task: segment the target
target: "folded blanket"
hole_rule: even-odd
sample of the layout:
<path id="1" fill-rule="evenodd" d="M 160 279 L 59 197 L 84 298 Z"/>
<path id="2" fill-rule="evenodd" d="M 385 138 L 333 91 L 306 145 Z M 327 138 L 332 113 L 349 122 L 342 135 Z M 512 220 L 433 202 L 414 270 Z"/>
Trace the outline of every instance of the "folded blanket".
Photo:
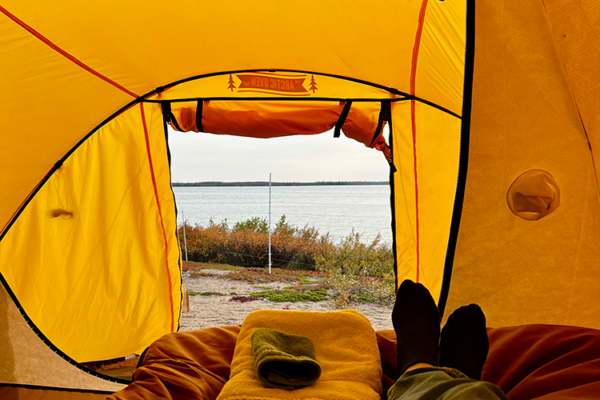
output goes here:
<path id="1" fill-rule="evenodd" d="M 380 357 L 375 333 L 368 319 L 353 310 L 333 312 L 314 312 L 271 310 L 260 310 L 250 314 L 243 323 L 236 345 L 232 362 L 230 379 L 225 385 L 217 400 L 264 400 L 291 399 L 316 400 L 320 399 L 335 400 L 380 400 L 382 371 Z M 251 337 L 258 328 L 267 328 L 306 337 L 314 344 L 316 359 L 321 367 L 321 377 L 312 385 L 291 391 L 275 388 L 265 388 L 255 372 Z"/>
<path id="2" fill-rule="evenodd" d="M 315 357 L 314 345 L 307 337 L 289 334 L 266 328 L 258 328 L 251 337 L 254 360 L 254 367 L 258 377 L 267 387 L 279 388 L 288 390 L 311 385 L 316 382 L 321 373 L 321 368 Z"/>

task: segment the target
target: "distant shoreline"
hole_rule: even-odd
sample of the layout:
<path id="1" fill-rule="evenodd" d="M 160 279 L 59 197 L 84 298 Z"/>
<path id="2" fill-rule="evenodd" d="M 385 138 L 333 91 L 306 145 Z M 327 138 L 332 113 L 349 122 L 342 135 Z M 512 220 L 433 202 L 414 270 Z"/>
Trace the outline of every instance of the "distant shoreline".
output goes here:
<path id="1" fill-rule="evenodd" d="M 389 181 L 323 181 L 321 182 L 272 182 L 271 186 L 362 186 L 385 185 L 389 185 Z M 233 187 L 256 186 L 269 186 L 269 181 L 241 182 L 218 182 L 173 182 L 172 187 Z"/>

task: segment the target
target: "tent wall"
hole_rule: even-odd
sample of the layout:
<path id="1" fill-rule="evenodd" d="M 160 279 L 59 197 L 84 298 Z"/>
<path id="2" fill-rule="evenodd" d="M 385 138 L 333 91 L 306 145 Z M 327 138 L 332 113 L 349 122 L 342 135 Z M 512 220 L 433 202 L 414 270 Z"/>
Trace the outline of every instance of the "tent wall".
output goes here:
<path id="1" fill-rule="evenodd" d="M 553 23 L 542 1 L 506 1 L 502 2 L 478 2 L 476 12 L 475 56 L 469 161 L 464 204 L 445 315 L 463 304 L 479 303 L 485 311 L 489 326 L 506 326 L 527 323 L 545 323 L 600 328 L 600 304 L 597 300 L 600 289 L 600 226 L 599 222 L 600 206 L 593 159 L 577 100 L 582 89 L 580 81 L 574 97 L 569 77 L 572 73 L 569 60 L 566 65 L 552 37 L 565 38 L 558 29 L 564 22 Z M 554 212 L 538 220 L 526 220 L 512 213 L 507 204 L 507 193 L 514 180 L 531 169 L 547 171 L 555 180 L 560 192 L 560 204 Z M 532 203 L 545 200 L 533 185 L 521 194 Z M 552 13 L 557 18 L 555 1 Z"/>
<path id="2" fill-rule="evenodd" d="M 104 119 L 134 98 L 82 68 L 16 23 L 4 13 L 0 13 L 0 47 L 3 53 L 0 71 L 2 94 L 0 98 L 2 143 L 0 147 L 0 193 L 0 235 L 15 213 L 52 167 L 59 160 L 89 132 L 93 130 Z"/>
<path id="3" fill-rule="evenodd" d="M 439 298 L 450 231 L 459 165 L 461 120 L 449 114 L 416 102 L 410 102 L 394 103 L 392 109 L 392 144 L 394 164 L 398 171 L 393 174 L 393 205 L 397 263 L 397 279 L 400 284 L 406 278 L 423 284 L 428 287 L 435 299 Z M 411 116 L 414 107 L 414 120 Z"/>
<path id="4" fill-rule="evenodd" d="M 420 3 L 419 22 L 411 40 L 413 44 L 411 55 L 410 86 L 410 94 L 426 93 L 433 103 L 449 105 L 443 110 L 415 100 L 394 104 L 392 120 L 393 128 L 392 141 L 394 164 L 398 171 L 393 176 L 393 192 L 392 205 L 398 285 L 406 278 L 425 284 L 436 300 L 440 296 L 457 187 L 461 140 L 461 122 L 463 95 L 465 76 L 465 52 L 467 28 L 467 8 L 473 6 L 473 2 L 452 2 L 424 1 Z"/>
<path id="5" fill-rule="evenodd" d="M 581 0 L 575 1 L 544 1 L 547 21 L 551 28 L 552 38 L 565 69 L 565 74 L 568 80 L 593 153 L 597 179 L 600 171 L 600 67 L 600 3 L 594 0 Z"/>
<path id="6" fill-rule="evenodd" d="M 79 362 L 109 359 L 139 353 L 150 343 L 164 334 L 177 331 L 181 304 L 181 287 L 174 200 L 171 188 L 164 125 L 160 106 L 156 104 L 136 104 L 93 134 L 66 159 L 36 194 L 0 243 L 0 271 L 26 314 L 42 333 L 60 350 Z"/>

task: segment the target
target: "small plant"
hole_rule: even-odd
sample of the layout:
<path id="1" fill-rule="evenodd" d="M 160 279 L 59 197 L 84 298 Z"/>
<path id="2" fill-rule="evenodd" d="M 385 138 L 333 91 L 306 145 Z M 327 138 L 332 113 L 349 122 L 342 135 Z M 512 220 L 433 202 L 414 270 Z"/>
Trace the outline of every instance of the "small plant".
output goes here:
<path id="1" fill-rule="evenodd" d="M 189 295 L 194 296 L 198 295 L 199 296 L 212 296 L 210 295 L 224 296 L 225 294 L 218 292 L 198 292 L 193 291 L 189 292 Z"/>
<path id="2" fill-rule="evenodd" d="M 227 275 L 223 275 L 222 278 L 244 281 L 248 282 L 252 284 L 259 283 L 281 282 L 288 283 L 294 283 L 299 281 L 299 278 L 285 274 L 274 274 L 276 273 L 269 274 L 267 270 L 251 268 L 249 269 L 243 270 L 231 273 Z"/>
<path id="3" fill-rule="evenodd" d="M 251 296 L 262 297 L 274 302 L 302 302 L 311 301 L 315 302 L 327 300 L 328 296 L 327 291 L 323 289 L 309 289 L 305 291 L 289 290 L 271 290 L 252 293 Z"/>
<path id="4" fill-rule="evenodd" d="M 198 272 L 191 272 L 190 274 L 190 278 L 209 277 L 213 278 L 214 277 L 217 275 L 209 273 L 200 271 Z"/>
<path id="5" fill-rule="evenodd" d="M 385 305 L 392 305 L 394 300 L 395 286 L 393 276 L 393 252 L 388 246 L 382 243 L 379 235 L 371 244 L 366 244 L 360 241 L 360 235 L 353 231 L 335 250 L 317 258 L 317 263 L 319 270 L 330 274 L 323 280 L 337 293 L 332 302 L 339 308 L 346 308 L 355 303 L 370 301 Z"/>
<path id="6" fill-rule="evenodd" d="M 266 218 L 253 217 L 245 221 L 237 222 L 234 226 L 233 231 L 237 232 L 248 231 L 263 233 L 268 233 L 268 224 Z"/>
<path id="7" fill-rule="evenodd" d="M 241 296 L 232 296 L 230 300 L 228 301 L 238 302 L 243 303 L 253 301 L 264 300 L 262 299 L 264 298 L 251 295 L 249 296 L 239 295 Z"/>

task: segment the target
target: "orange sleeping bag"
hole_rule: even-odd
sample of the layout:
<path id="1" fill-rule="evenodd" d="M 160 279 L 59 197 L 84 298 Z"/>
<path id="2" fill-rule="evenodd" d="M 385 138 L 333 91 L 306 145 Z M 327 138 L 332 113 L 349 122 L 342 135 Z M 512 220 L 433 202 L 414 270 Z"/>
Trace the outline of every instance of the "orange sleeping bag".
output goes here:
<path id="1" fill-rule="evenodd" d="M 532 400 L 597 399 L 600 392 L 600 331 L 575 327 L 544 325 L 527 325 L 516 327 L 489 329 L 490 350 L 481 378 L 496 384 L 503 389 L 511 400 Z M 166 335 L 152 344 L 146 353 L 139 368 L 134 372 L 134 381 L 126 388 L 110 396 L 110 400 L 127 400 L 153 398 L 177 400 L 191 399 L 215 400 L 230 375 L 230 367 L 240 326 L 230 326 L 187 332 L 180 332 Z M 383 396 L 394 382 L 396 339 L 393 330 L 376 331 L 383 371 Z"/>

